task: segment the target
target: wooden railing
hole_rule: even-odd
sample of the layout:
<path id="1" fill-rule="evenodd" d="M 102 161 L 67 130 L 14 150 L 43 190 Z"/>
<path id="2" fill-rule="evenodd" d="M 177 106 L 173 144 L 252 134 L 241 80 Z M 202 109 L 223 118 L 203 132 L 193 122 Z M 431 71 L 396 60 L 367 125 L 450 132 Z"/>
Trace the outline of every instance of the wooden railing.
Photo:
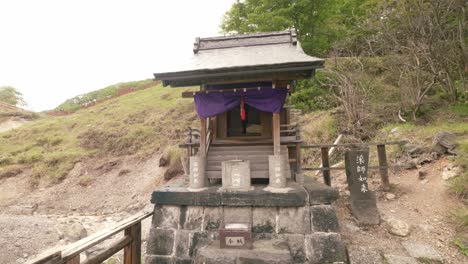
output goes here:
<path id="1" fill-rule="evenodd" d="M 32 264 L 76 264 L 80 263 L 93 264 L 101 263 L 122 249 L 124 250 L 124 264 L 141 264 L 141 221 L 151 216 L 154 212 L 145 212 L 143 213 L 137 214 L 122 221 L 109 228 L 105 229 L 65 247 L 64 249 L 43 254 L 34 260 L 27 263 Z M 90 248 L 98 244 L 122 231 L 124 232 L 124 236 L 105 250 L 87 259 L 83 262 L 80 262 L 80 254 Z"/>
<path id="2" fill-rule="evenodd" d="M 321 159 L 322 165 L 316 168 L 310 167 L 303 167 L 302 170 L 309 171 L 321 171 L 323 176 L 324 183 L 329 186 L 331 186 L 331 170 L 345 170 L 345 167 L 330 166 L 329 149 L 338 147 L 353 148 L 367 148 L 370 146 L 377 146 L 377 154 L 379 166 L 369 166 L 368 169 L 371 170 L 378 169 L 380 173 L 382 186 L 385 191 L 390 190 L 390 184 L 388 176 L 388 169 L 391 167 L 398 167 L 388 165 L 386 150 L 386 145 L 402 145 L 408 142 L 406 141 L 394 141 L 392 142 L 375 142 L 348 144 L 324 144 L 302 145 L 301 149 L 317 148 L 321 150 Z"/>

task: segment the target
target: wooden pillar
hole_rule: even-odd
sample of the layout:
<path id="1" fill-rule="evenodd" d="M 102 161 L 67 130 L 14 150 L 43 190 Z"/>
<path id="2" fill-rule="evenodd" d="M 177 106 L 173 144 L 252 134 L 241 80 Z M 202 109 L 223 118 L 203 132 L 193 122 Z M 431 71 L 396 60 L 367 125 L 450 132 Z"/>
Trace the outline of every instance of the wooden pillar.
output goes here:
<path id="1" fill-rule="evenodd" d="M 324 182 L 326 185 L 331 186 L 330 169 L 329 158 L 328 151 L 328 147 L 323 147 L 321 148 L 322 166 L 322 170 Z"/>
<path id="2" fill-rule="evenodd" d="M 127 246 L 124 249 L 124 264 L 140 264 L 141 262 L 141 222 L 138 222 L 138 223 L 124 230 L 125 236 L 129 236 L 132 238 L 132 242 Z"/>
<path id="3" fill-rule="evenodd" d="M 206 144 L 207 126 L 207 119 L 205 118 L 201 118 L 200 121 L 200 140 L 199 155 L 201 156 L 205 156 L 206 154 Z"/>
<path id="4" fill-rule="evenodd" d="M 385 145 L 377 145 L 378 156 L 379 164 L 380 169 L 379 169 L 381 177 L 382 185 L 384 191 L 389 191 L 390 189 L 390 185 L 388 175 L 388 166 L 387 161 L 386 150 Z"/>
<path id="5" fill-rule="evenodd" d="M 278 113 L 273 113 L 272 122 L 272 126 L 273 132 L 272 130 L 273 138 L 274 154 L 275 156 L 281 154 L 280 145 L 280 114 Z"/>

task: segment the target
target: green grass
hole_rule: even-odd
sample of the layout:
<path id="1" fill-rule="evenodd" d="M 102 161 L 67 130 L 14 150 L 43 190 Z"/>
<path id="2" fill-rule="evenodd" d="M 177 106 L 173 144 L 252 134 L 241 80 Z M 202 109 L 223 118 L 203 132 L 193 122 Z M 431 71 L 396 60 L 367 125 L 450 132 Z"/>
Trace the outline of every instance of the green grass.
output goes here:
<path id="1" fill-rule="evenodd" d="M 90 157 L 133 155 L 143 158 L 169 145 L 175 144 L 181 133 L 197 119 L 193 106 L 193 100 L 180 98 L 181 92 L 185 89 L 164 88 L 158 84 L 153 82 L 154 86 L 111 99 L 92 107 L 80 110 L 68 116 L 58 117 L 47 116 L 16 129 L 0 134 L 0 175 L 2 170 L 6 172 L 15 168 L 32 169 L 31 185 L 36 186 L 41 183 L 54 184 L 62 181 L 77 162 Z"/>
<path id="2" fill-rule="evenodd" d="M 116 95 L 120 89 L 130 89 L 137 90 L 144 89 L 149 87 L 154 86 L 154 81 L 150 79 L 148 80 L 136 81 L 132 82 L 120 83 L 113 85 L 109 86 L 105 88 L 81 95 L 77 96 L 73 98 L 69 99 L 55 108 L 55 110 L 76 111 L 80 109 L 80 107 L 95 100 L 98 100 L 110 98 Z"/>

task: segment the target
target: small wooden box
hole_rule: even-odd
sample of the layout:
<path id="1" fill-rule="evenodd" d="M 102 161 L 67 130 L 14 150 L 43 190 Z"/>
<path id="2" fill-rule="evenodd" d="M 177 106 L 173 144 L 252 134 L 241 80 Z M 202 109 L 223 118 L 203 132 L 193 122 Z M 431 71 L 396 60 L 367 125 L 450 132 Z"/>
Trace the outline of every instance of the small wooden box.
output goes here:
<path id="1" fill-rule="evenodd" d="M 246 249 L 253 249 L 253 245 L 251 227 L 250 223 L 223 223 L 219 231 L 220 237 L 220 248 Z"/>

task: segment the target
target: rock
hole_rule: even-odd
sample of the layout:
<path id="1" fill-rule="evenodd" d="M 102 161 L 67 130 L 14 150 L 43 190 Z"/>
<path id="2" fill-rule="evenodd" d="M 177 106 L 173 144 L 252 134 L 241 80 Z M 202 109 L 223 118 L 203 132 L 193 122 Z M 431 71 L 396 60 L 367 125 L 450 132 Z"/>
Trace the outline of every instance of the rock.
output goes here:
<path id="1" fill-rule="evenodd" d="M 390 254 L 384 254 L 384 258 L 385 258 L 387 264 L 418 264 L 418 261 L 417 261 L 413 258 L 405 256 L 394 255 Z"/>
<path id="2" fill-rule="evenodd" d="M 428 153 L 422 153 L 419 157 L 415 159 L 415 161 L 417 165 L 421 165 L 433 162 L 434 160 L 434 158 L 432 154 Z"/>
<path id="3" fill-rule="evenodd" d="M 450 179 L 454 178 L 460 175 L 461 173 L 460 167 L 451 165 L 453 166 L 448 166 L 443 169 L 442 174 L 442 179 L 446 181 Z"/>
<path id="4" fill-rule="evenodd" d="M 386 199 L 389 200 L 394 200 L 396 197 L 396 195 L 391 193 L 386 193 L 388 194 L 385 194 Z"/>
<path id="5" fill-rule="evenodd" d="M 165 180 L 169 180 L 178 175 L 183 173 L 183 171 L 180 167 L 176 166 L 171 166 L 166 170 L 164 174 L 164 178 Z"/>
<path id="6" fill-rule="evenodd" d="M 413 169 L 417 168 L 417 163 L 415 159 L 410 159 L 412 158 L 407 155 L 400 157 L 397 161 L 397 166 L 401 167 L 404 169 Z"/>
<path id="7" fill-rule="evenodd" d="M 170 156 L 169 158 L 169 153 L 167 152 L 168 153 L 163 153 L 160 158 L 159 161 L 159 167 L 163 167 L 168 165 L 169 164 Z"/>
<path id="8" fill-rule="evenodd" d="M 415 258 L 421 261 L 425 261 L 425 263 L 443 263 L 443 259 L 439 253 L 431 246 L 426 244 L 422 244 L 414 241 L 406 241 L 402 243 L 404 247 L 411 257 Z"/>
<path id="9" fill-rule="evenodd" d="M 432 143 L 432 152 L 434 152 L 438 155 L 442 155 L 447 153 L 451 154 L 455 154 L 456 143 L 455 145 L 456 136 L 452 133 L 443 131 L 434 135 Z"/>
<path id="10" fill-rule="evenodd" d="M 403 150 L 413 158 L 418 157 L 425 152 L 426 152 L 426 150 L 425 148 L 421 146 L 416 144 L 409 143 L 404 145 L 403 146 Z"/>
<path id="11" fill-rule="evenodd" d="M 76 223 L 68 224 L 59 224 L 58 229 L 59 237 L 62 237 L 67 239 L 70 241 L 76 241 L 81 239 L 87 236 L 87 232 L 86 230 L 81 223 L 74 222 Z"/>
<path id="12" fill-rule="evenodd" d="M 387 222 L 387 229 L 389 233 L 393 235 L 405 237 L 409 235 L 410 231 L 410 226 L 405 222 L 401 220 L 395 219 L 389 219 Z"/>
<path id="13" fill-rule="evenodd" d="M 360 231 L 360 228 L 352 223 L 347 223 L 349 224 L 345 224 L 345 228 L 351 232 L 356 232 Z"/>
<path id="14" fill-rule="evenodd" d="M 383 263 L 382 258 L 378 251 L 374 248 L 358 246 L 349 246 L 348 249 L 349 259 L 349 263 L 352 264 L 381 264 Z"/>
<path id="15" fill-rule="evenodd" d="M 418 171 L 418 178 L 419 180 L 423 180 L 425 179 L 427 175 L 427 171 L 421 169 L 421 170 Z"/>
<path id="16" fill-rule="evenodd" d="M 400 130 L 400 127 L 395 127 L 391 129 L 390 132 L 392 134 L 398 135 Z"/>

